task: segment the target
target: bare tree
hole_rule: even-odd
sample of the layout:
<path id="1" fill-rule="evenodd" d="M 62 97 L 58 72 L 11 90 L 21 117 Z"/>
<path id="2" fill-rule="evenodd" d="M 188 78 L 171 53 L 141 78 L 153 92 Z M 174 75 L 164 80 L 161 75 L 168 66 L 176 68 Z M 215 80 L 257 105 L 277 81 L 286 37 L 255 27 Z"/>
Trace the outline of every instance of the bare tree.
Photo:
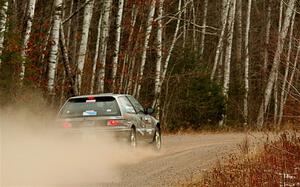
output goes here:
<path id="1" fill-rule="evenodd" d="M 217 67 L 219 63 L 219 61 L 221 54 L 220 54 L 223 47 L 223 43 L 226 27 L 227 23 L 227 19 L 229 8 L 230 0 L 223 0 L 222 7 L 223 8 L 221 18 L 222 16 L 221 22 L 222 20 L 222 26 L 220 35 L 218 43 L 216 50 L 216 53 L 213 66 L 212 72 L 210 78 L 212 81 L 214 78 L 214 77 Z"/>
<path id="2" fill-rule="evenodd" d="M 245 89 L 244 102 L 244 124 L 247 125 L 248 123 L 248 104 L 249 86 L 249 49 L 249 40 L 250 28 L 251 10 L 252 0 L 248 0 L 248 5 L 246 26 L 245 35 L 245 70 L 244 75 L 245 73 L 244 82 Z"/>
<path id="3" fill-rule="evenodd" d="M 292 19 L 291 21 L 289 37 L 288 48 L 287 56 L 286 60 L 286 64 L 284 76 L 282 86 L 280 98 L 279 112 L 279 116 L 278 123 L 276 124 L 280 125 L 282 120 L 283 113 L 283 109 L 285 104 L 285 94 L 289 94 L 287 93 L 286 92 L 286 85 L 291 83 L 287 83 L 291 60 L 292 45 L 293 41 L 293 35 L 294 25 L 295 17 L 295 13 L 293 13 Z"/>
<path id="4" fill-rule="evenodd" d="M 101 93 L 104 92 L 104 87 L 105 71 L 106 57 L 107 49 L 107 45 L 109 34 L 109 30 L 110 24 L 109 20 L 111 11 L 112 1 L 113 0 L 106 0 L 102 3 L 104 3 L 103 8 L 103 16 L 101 26 L 101 32 L 100 41 L 101 41 L 100 48 L 100 55 L 99 59 L 100 63 L 100 70 L 98 78 L 98 85 L 97 92 Z"/>
<path id="5" fill-rule="evenodd" d="M 122 87 L 125 87 L 126 93 L 128 93 L 128 88 L 129 82 L 133 81 L 132 80 L 132 72 L 133 68 L 130 68 L 132 64 L 131 62 L 129 65 L 129 57 L 132 53 L 131 48 L 132 50 L 132 41 L 137 18 L 138 10 L 138 8 L 134 3 L 131 14 L 130 31 L 127 42 L 128 43 L 126 46 L 126 51 L 125 56 L 123 62 L 122 70 L 121 74 L 119 91 L 118 92 L 120 93 L 122 89 Z M 124 82 L 125 74 L 125 70 L 126 66 L 129 67 L 129 71 L 128 75 L 129 78 L 125 81 Z M 139 34 L 140 30 L 138 33 Z M 131 85 L 131 83 L 129 84 Z"/>
<path id="6" fill-rule="evenodd" d="M 266 29 L 265 44 L 264 55 L 264 59 L 263 72 L 265 75 L 267 71 L 268 59 L 269 61 L 268 56 L 268 49 L 270 38 L 271 19 L 271 3 L 269 3 L 271 2 L 267 3 L 267 13 L 266 20 L 267 18 Z M 272 0 L 268 0 L 270 1 Z"/>
<path id="7" fill-rule="evenodd" d="M 101 13 L 99 19 L 98 23 L 97 32 L 97 37 L 95 45 L 95 53 L 93 61 L 92 77 L 91 79 L 90 90 L 90 94 L 93 94 L 94 93 L 95 81 L 95 77 L 97 65 L 99 54 L 100 37 L 101 35 L 101 29 L 102 25 L 101 27 L 102 19 L 102 15 Z"/>
<path id="8" fill-rule="evenodd" d="M 196 41 L 197 43 L 196 38 L 196 25 L 197 21 L 195 7 L 195 1 L 193 0 L 191 0 L 192 16 L 192 24 L 193 22 L 192 27 L 193 27 L 192 30 L 192 37 L 193 41 L 192 39 L 193 43 L 192 43 L 193 45 L 193 50 L 195 53 L 197 49 L 196 48 Z"/>
<path id="9" fill-rule="evenodd" d="M 243 36 L 242 27 L 242 9 L 243 1 L 241 0 L 237 0 L 236 5 L 236 26 L 237 30 L 236 37 L 237 37 L 236 42 L 236 59 L 238 64 L 238 68 L 240 68 L 240 64 L 242 59 L 242 34 Z"/>
<path id="10" fill-rule="evenodd" d="M 204 48 L 205 41 L 205 37 L 206 33 L 205 35 L 206 30 L 207 20 L 208 3 L 208 0 L 204 0 L 204 5 L 203 18 L 202 27 L 203 25 L 201 37 L 200 48 L 200 57 L 203 58 Z"/>
<path id="11" fill-rule="evenodd" d="M 25 61 L 26 55 L 26 49 L 27 49 L 30 36 L 32 27 L 32 22 L 35 10 L 36 0 L 29 0 L 28 6 L 27 9 L 26 20 L 27 18 L 26 25 L 25 34 L 23 39 L 22 46 L 21 54 L 22 60 L 21 64 L 20 79 L 20 85 L 24 84 L 23 83 L 23 81 L 25 74 L 25 69 L 26 59 Z"/>
<path id="12" fill-rule="evenodd" d="M 144 73 L 144 69 L 147 55 L 147 51 L 149 46 L 150 33 L 151 35 L 153 21 L 155 10 L 155 6 L 156 0 L 151 0 L 149 13 L 148 14 L 147 22 L 146 26 L 146 30 L 143 49 L 141 60 L 141 64 L 139 72 L 138 83 L 136 94 L 137 99 L 138 98 L 140 94 L 141 87 L 143 75 Z"/>
<path id="13" fill-rule="evenodd" d="M 233 37 L 235 18 L 236 4 L 236 0 L 231 0 L 230 5 L 230 12 L 228 18 L 228 29 L 227 44 L 225 53 L 224 66 L 224 73 L 223 90 L 223 94 L 226 100 L 228 100 L 228 95 L 230 79 L 230 70 L 232 54 L 232 49 Z M 224 121 L 226 118 L 226 113 L 225 115 L 221 121 L 220 120 L 220 125 L 223 125 Z"/>
<path id="14" fill-rule="evenodd" d="M 58 51 L 59 37 L 60 28 L 61 24 L 62 6 L 62 0 L 55 0 L 55 10 L 53 20 L 53 24 L 52 28 L 51 37 L 52 44 L 50 49 L 48 75 L 48 90 L 51 96 L 55 94 L 54 86 L 55 84 L 55 77 L 57 62 Z"/>
<path id="15" fill-rule="evenodd" d="M 155 88 L 154 90 L 155 94 L 155 98 L 158 98 L 159 90 L 160 92 L 161 78 L 161 73 L 162 57 L 163 53 L 162 55 L 162 19 L 159 19 L 158 19 L 157 24 L 158 24 L 157 33 L 157 45 L 156 49 L 157 55 L 156 65 L 155 78 Z M 163 5 L 164 1 L 162 0 L 158 0 L 158 11 L 157 16 L 160 18 L 163 16 Z M 153 106 L 153 108 L 156 104 L 159 112 L 159 104 L 156 99 L 154 99 Z"/>
<path id="16" fill-rule="evenodd" d="M 62 59 L 64 66 L 65 72 L 64 74 L 68 80 L 71 86 L 71 94 L 74 95 L 78 95 L 77 87 L 75 81 L 75 76 L 71 69 L 70 64 L 70 60 L 68 52 L 66 45 L 65 39 L 64 32 L 62 25 L 61 24 L 60 32 L 60 36 L 59 40 L 62 57 Z"/>
<path id="17" fill-rule="evenodd" d="M 93 9 L 94 1 L 86 0 L 86 2 L 88 2 L 84 9 L 84 13 L 82 29 L 81 39 L 78 56 L 77 65 L 78 73 L 77 71 L 77 76 L 78 76 L 76 80 L 78 81 L 77 83 L 79 94 L 82 92 L 81 87 L 82 81 L 82 77 L 85 60 L 86 57 L 87 47 L 89 32 L 90 25 L 93 12 Z"/>
<path id="18" fill-rule="evenodd" d="M 292 68 L 292 70 L 289 80 L 287 82 L 287 87 L 285 93 L 286 91 L 285 96 L 283 102 L 284 105 L 287 101 L 288 96 L 290 92 L 291 87 L 293 87 L 293 85 L 292 85 L 295 74 L 297 67 L 298 62 L 300 53 L 300 42 L 298 42 L 298 45 L 296 54 Z"/>
<path id="19" fill-rule="evenodd" d="M 133 78 L 134 74 L 134 70 L 136 63 L 137 54 L 134 53 L 141 44 L 139 41 L 139 39 L 138 37 L 136 42 L 135 42 L 131 53 L 128 53 L 133 57 L 129 60 L 128 67 L 129 65 L 128 81 L 126 83 L 125 87 L 126 93 L 133 93 L 134 96 L 137 89 L 138 81 L 137 79 L 135 82 L 135 84 Z M 137 34 L 139 36 L 142 31 L 142 25 L 140 25 L 139 30 Z M 133 90 L 132 92 L 130 91 Z"/>
<path id="20" fill-rule="evenodd" d="M 0 20 L 0 56 L 2 55 L 4 39 L 4 35 L 6 30 L 7 12 L 8 6 L 8 0 L 5 0 L 3 3 L 2 7 L 0 7 L 0 17 L 1 15 Z M 1 69 L 1 65 L 2 61 L 0 57 L 0 59 L 0 67 Z"/>
<path id="21" fill-rule="evenodd" d="M 270 98 L 274 84 L 279 65 L 280 59 L 284 44 L 285 39 L 288 31 L 288 27 L 289 27 L 293 11 L 295 4 L 295 0 L 290 0 L 286 9 L 285 14 L 283 25 L 278 37 L 279 37 L 277 46 L 273 62 L 271 71 L 268 80 L 266 88 L 264 93 L 264 97 L 259 109 L 259 111 L 257 119 L 257 125 L 262 128 L 264 121 L 264 115 L 266 111 L 266 109 L 269 104 Z"/>
<path id="22" fill-rule="evenodd" d="M 277 124 L 278 108 L 278 71 L 275 75 L 274 88 L 274 124 Z M 280 1 L 279 14 L 279 18 L 278 33 L 280 33 L 282 28 L 282 19 L 283 5 L 283 1 Z M 279 36 L 278 39 L 279 40 L 280 40 Z M 279 44 L 279 41 L 278 42 Z"/>
<path id="23" fill-rule="evenodd" d="M 112 78 L 112 82 L 113 80 L 112 87 L 113 92 L 116 86 L 116 78 L 117 70 L 119 55 L 120 42 L 121 34 L 121 26 L 123 14 L 124 0 L 119 0 L 118 5 L 118 9 L 116 21 L 116 34 L 115 43 L 115 47 L 113 55 L 113 61 Z"/>

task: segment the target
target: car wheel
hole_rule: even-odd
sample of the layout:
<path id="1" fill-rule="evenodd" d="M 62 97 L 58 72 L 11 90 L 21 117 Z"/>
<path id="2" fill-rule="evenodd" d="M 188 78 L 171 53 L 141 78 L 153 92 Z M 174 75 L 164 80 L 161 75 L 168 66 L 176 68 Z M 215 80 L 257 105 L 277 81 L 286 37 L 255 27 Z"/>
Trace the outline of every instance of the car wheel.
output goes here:
<path id="1" fill-rule="evenodd" d="M 137 147 L 137 143 L 136 132 L 134 128 L 131 128 L 130 137 L 129 139 L 130 143 L 130 147 L 132 148 L 136 148 Z"/>
<path id="2" fill-rule="evenodd" d="M 153 140 L 153 144 L 154 148 L 156 151 L 160 151 L 162 144 L 161 137 L 161 133 L 160 129 L 156 127 L 156 128 Z"/>

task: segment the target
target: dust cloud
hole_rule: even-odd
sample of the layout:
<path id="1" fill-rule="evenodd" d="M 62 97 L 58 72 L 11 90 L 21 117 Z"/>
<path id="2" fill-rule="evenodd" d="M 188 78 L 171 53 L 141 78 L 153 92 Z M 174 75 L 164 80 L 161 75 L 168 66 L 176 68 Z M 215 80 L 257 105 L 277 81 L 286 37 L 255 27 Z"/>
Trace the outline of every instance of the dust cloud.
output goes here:
<path id="1" fill-rule="evenodd" d="M 73 138 L 62 136 L 55 128 L 55 117 L 54 113 L 48 110 L 45 104 L 42 110 L 22 105 L 22 107 L 13 107 L 0 109 L 0 173 L 0 187 L 7 187 L 14 186 L 18 187 L 23 186 L 29 187 L 34 186 L 40 187 L 45 186 L 92 186 L 102 184 L 119 183 L 121 179 L 120 168 L 127 166 L 125 165 L 136 163 L 155 154 L 151 149 L 131 150 L 127 144 L 118 142 L 111 136 L 102 134 L 100 137 L 89 136 Z"/>

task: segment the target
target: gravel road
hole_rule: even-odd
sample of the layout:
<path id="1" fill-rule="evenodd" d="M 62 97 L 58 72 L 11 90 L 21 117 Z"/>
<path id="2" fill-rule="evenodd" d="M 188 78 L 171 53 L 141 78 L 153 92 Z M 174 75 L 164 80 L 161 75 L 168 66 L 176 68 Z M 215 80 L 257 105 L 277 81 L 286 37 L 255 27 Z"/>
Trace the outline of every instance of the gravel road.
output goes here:
<path id="1" fill-rule="evenodd" d="M 101 138 L 101 147 L 99 147 L 99 140 L 91 140 L 65 142 L 59 139 L 55 140 L 51 134 L 47 136 L 29 133 L 25 136 L 25 131 L 21 131 L 21 133 L 13 134 L 8 129 L 1 140 L 0 144 L 2 147 L 0 151 L 0 186 L 7 187 L 15 186 L 18 187 L 24 186 L 53 187 L 71 187 L 128 186 L 173 186 L 184 186 L 198 181 L 205 170 L 210 168 L 215 164 L 218 159 L 222 160 L 227 154 L 239 151 L 239 146 L 245 138 L 246 134 L 240 133 L 206 134 L 168 135 L 163 136 L 163 149 L 159 152 L 155 152 L 150 147 L 140 145 L 136 150 L 128 149 L 128 145 L 124 146 L 111 143 L 111 139 L 107 139 Z M 259 146 L 259 141 L 251 136 L 249 136 L 250 146 Z M 261 133 L 254 136 L 262 137 Z"/>
<path id="2" fill-rule="evenodd" d="M 241 133 L 228 133 L 224 134 L 209 134 L 187 135 L 172 135 L 164 136 L 163 141 L 164 147 L 160 153 L 149 157 L 142 160 L 137 163 L 125 166 L 121 168 L 122 177 L 120 182 L 107 185 L 110 186 L 183 186 L 199 180 L 199 178 L 204 171 L 212 167 L 218 159 L 221 159 L 228 154 L 239 150 L 239 145 L 245 138 L 247 134 Z M 259 141 L 252 136 L 247 136 L 251 146 L 259 146 Z M 255 134 L 262 139 L 262 135 Z"/>

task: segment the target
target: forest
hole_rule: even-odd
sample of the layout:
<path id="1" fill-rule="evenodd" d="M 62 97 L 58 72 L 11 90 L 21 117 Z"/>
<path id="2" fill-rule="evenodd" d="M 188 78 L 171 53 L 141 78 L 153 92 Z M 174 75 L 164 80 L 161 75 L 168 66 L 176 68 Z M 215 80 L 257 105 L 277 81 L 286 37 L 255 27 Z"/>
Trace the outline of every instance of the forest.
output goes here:
<path id="1" fill-rule="evenodd" d="M 217 1 L 201 0 L 0 0 L 0 104 L 5 107 L 13 102 L 30 101 L 36 92 L 57 110 L 68 97 L 76 95 L 96 94 L 109 92 L 130 94 L 139 99 L 144 106 L 155 108 L 155 114 L 160 120 L 164 129 L 174 131 L 188 128 L 196 130 L 208 127 L 217 128 L 227 126 L 249 128 L 279 127 L 285 124 L 297 125 L 300 113 L 299 100 L 300 77 L 299 66 L 300 40 L 299 0 L 221 0 Z"/>

